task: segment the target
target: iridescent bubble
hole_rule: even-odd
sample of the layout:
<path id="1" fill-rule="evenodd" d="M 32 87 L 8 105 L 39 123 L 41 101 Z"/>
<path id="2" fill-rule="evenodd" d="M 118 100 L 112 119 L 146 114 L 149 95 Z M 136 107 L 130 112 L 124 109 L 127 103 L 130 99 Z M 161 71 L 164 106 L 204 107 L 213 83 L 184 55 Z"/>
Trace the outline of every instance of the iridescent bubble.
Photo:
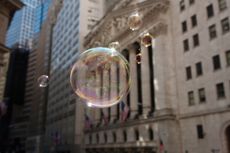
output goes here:
<path id="1" fill-rule="evenodd" d="M 118 52 L 114 50 L 109 48 L 98 47 L 96 48 L 92 48 L 80 54 L 73 67 L 71 71 L 70 78 L 71 85 L 76 94 L 90 107 L 99 107 L 103 108 L 105 107 L 109 107 L 116 104 L 121 101 L 123 97 L 127 95 L 130 85 L 130 81 L 129 66 L 127 60 Z"/>
<path id="2" fill-rule="evenodd" d="M 141 53 L 140 53 L 136 55 L 136 60 L 137 64 L 141 64 Z"/>
<path id="3" fill-rule="evenodd" d="M 147 47 L 151 46 L 151 42 L 153 37 L 150 35 L 152 34 L 146 33 L 141 37 L 141 43 L 146 47 Z"/>
<path id="4" fill-rule="evenodd" d="M 48 86 L 49 78 L 47 75 L 41 75 L 37 80 L 39 87 L 47 87 Z"/>
<path id="5" fill-rule="evenodd" d="M 111 42 L 108 47 L 111 49 L 113 49 L 117 51 L 121 50 L 120 49 L 120 45 L 118 41 L 114 42 Z"/>
<path id="6" fill-rule="evenodd" d="M 142 23 L 142 18 L 138 12 L 136 12 L 132 14 L 128 17 L 128 25 L 130 29 L 134 31 L 135 30 L 137 30 L 141 27 Z"/>

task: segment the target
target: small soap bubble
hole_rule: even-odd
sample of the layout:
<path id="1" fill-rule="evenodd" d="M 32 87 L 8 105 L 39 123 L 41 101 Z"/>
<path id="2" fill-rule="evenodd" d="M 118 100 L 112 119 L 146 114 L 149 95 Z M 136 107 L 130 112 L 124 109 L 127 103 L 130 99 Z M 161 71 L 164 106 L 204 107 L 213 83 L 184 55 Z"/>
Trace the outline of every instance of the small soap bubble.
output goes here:
<path id="1" fill-rule="evenodd" d="M 136 55 L 136 60 L 137 64 L 141 64 L 141 53 L 140 53 Z"/>
<path id="2" fill-rule="evenodd" d="M 153 37 L 152 36 L 150 33 L 145 33 L 141 38 L 141 43 L 146 47 L 147 47 L 151 46 L 151 42 Z"/>
<path id="3" fill-rule="evenodd" d="M 47 75 L 41 75 L 37 80 L 39 87 L 43 88 L 48 86 L 49 78 Z"/>
<path id="4" fill-rule="evenodd" d="M 80 97 L 82 101 L 86 103 L 88 107 L 98 107 L 103 108 L 112 106 L 120 102 L 124 96 L 126 96 L 129 90 L 130 84 L 129 66 L 127 60 L 120 53 L 113 49 L 109 48 L 98 47 L 96 48 L 92 48 L 80 54 L 71 70 L 70 79 L 71 85 L 75 93 Z"/>
<path id="5" fill-rule="evenodd" d="M 141 27 L 142 23 L 142 19 L 141 15 L 137 12 L 136 12 L 132 14 L 128 17 L 128 25 L 130 29 L 134 31 L 135 30 L 137 30 Z"/>

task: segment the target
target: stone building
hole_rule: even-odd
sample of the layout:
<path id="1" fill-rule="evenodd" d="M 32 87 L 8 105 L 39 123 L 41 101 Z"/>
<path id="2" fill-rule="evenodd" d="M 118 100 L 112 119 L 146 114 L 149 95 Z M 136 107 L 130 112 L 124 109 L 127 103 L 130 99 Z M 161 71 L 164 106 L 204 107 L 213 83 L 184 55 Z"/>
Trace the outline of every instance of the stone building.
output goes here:
<path id="1" fill-rule="evenodd" d="M 121 48 L 121 52 L 128 59 L 130 66 L 130 72 L 132 81 L 129 94 L 125 100 L 130 109 L 130 114 L 126 122 L 120 121 L 121 108 L 117 105 L 110 108 L 100 109 L 90 109 L 89 115 L 93 123 L 93 127 L 89 130 L 85 130 L 83 138 L 85 151 L 88 153 L 93 153 L 97 152 L 104 153 L 112 152 L 127 153 L 154 153 L 158 152 L 173 153 L 208 153 L 212 152 L 219 153 L 230 153 L 230 109 L 229 105 L 230 95 L 230 71 L 229 67 L 230 63 L 230 27 L 229 23 L 230 7 L 230 2 L 226 0 L 210 0 L 206 1 L 190 0 L 157 0 L 135 1 L 125 0 L 118 2 L 92 30 L 85 38 L 84 47 L 89 48 L 99 46 L 108 46 L 109 42 L 119 41 Z M 142 18 L 143 22 L 141 28 L 135 31 L 130 30 L 127 23 L 129 15 L 136 11 L 138 11 Z M 146 47 L 140 42 L 142 34 L 146 32 L 150 33 L 153 37 L 151 47 Z M 109 124 L 104 124 L 102 112 L 109 117 Z M 141 64 L 136 63 L 136 55 L 141 53 Z M 83 116 L 81 122 L 84 123 Z"/>

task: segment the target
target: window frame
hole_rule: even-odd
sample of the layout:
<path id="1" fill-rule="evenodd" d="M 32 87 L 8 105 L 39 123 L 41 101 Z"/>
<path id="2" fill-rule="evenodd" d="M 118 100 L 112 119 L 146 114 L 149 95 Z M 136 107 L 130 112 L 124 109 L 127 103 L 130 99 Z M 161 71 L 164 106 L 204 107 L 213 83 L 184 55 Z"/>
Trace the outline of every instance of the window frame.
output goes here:
<path id="1" fill-rule="evenodd" d="M 220 55 L 216 55 L 212 57 L 213 65 L 213 70 L 216 71 L 221 69 L 222 68 L 221 63 Z"/>
<path id="2" fill-rule="evenodd" d="M 185 69 L 186 73 L 186 80 L 191 80 L 192 78 L 192 70 L 191 66 L 187 66 Z"/>
<path id="3" fill-rule="evenodd" d="M 204 75 L 203 74 L 203 69 L 202 62 L 197 62 L 196 65 L 196 73 L 197 77 L 200 76 Z"/>
<path id="4" fill-rule="evenodd" d="M 216 84 L 216 94 L 217 94 L 217 99 L 224 99 L 226 97 L 226 93 L 225 93 L 225 86 L 224 86 L 224 83 L 222 82 Z M 222 89 L 220 90 L 220 88 Z M 221 92 L 222 92 L 222 93 Z M 221 94 L 220 94 L 221 93 Z"/>
<path id="5" fill-rule="evenodd" d="M 230 30 L 230 28 L 229 17 L 226 17 L 221 20 L 221 24 L 222 34 L 225 34 L 229 32 Z M 225 28 L 225 26 L 226 26 L 226 27 Z"/>
<path id="6" fill-rule="evenodd" d="M 191 27 L 193 28 L 197 26 L 198 25 L 197 16 L 196 14 L 195 14 L 191 16 Z"/>
<path id="7" fill-rule="evenodd" d="M 216 26 L 217 25 L 213 24 L 209 26 L 209 39 L 212 40 L 216 38 L 217 38 L 217 33 Z"/>
<path id="8" fill-rule="evenodd" d="M 213 4 L 209 4 L 206 8 L 207 17 L 208 19 L 214 17 L 215 14 Z"/>
<path id="9" fill-rule="evenodd" d="M 202 103 L 206 103 L 206 97 L 205 88 L 202 88 L 198 89 L 199 103 L 202 104 Z"/>
<path id="10" fill-rule="evenodd" d="M 189 91 L 187 92 L 188 102 L 188 106 L 194 106 L 195 104 L 195 102 L 194 91 Z"/>

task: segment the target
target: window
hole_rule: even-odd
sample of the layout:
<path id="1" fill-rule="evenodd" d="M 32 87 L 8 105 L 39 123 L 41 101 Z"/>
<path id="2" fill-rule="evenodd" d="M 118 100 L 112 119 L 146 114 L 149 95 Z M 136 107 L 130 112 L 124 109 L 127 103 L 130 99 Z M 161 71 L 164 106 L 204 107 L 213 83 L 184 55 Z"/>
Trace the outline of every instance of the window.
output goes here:
<path id="1" fill-rule="evenodd" d="M 182 23 L 182 31 L 184 34 L 187 30 L 187 23 L 188 22 L 184 21 Z"/>
<path id="2" fill-rule="evenodd" d="M 227 5 L 226 0 L 218 0 L 219 8 L 220 11 L 222 11 L 226 9 L 227 7 Z"/>
<path id="3" fill-rule="evenodd" d="M 220 69 L 221 67 L 220 59 L 219 55 L 215 55 L 214 57 L 213 55 L 213 69 L 216 70 Z"/>
<path id="4" fill-rule="evenodd" d="M 187 80 L 192 79 L 192 73 L 191 66 L 187 66 L 189 67 L 186 67 L 186 74 Z"/>
<path id="5" fill-rule="evenodd" d="M 180 3 L 180 11 L 186 10 L 185 9 L 185 5 L 184 0 L 181 0 Z"/>
<path id="6" fill-rule="evenodd" d="M 152 129 L 153 128 L 149 128 L 148 133 L 149 131 L 149 140 L 153 140 L 154 138 L 154 133 Z"/>
<path id="7" fill-rule="evenodd" d="M 230 66 L 230 50 L 226 51 L 226 60 L 227 66 Z"/>
<path id="8" fill-rule="evenodd" d="M 196 34 L 194 35 L 193 36 L 193 46 L 195 47 L 199 46 L 199 36 L 200 35 Z"/>
<path id="9" fill-rule="evenodd" d="M 216 84 L 217 97 L 218 99 L 225 98 L 225 94 L 224 85 L 223 83 L 220 83 Z"/>
<path id="10" fill-rule="evenodd" d="M 210 40 L 211 40 L 217 37 L 216 26 L 214 23 L 213 25 L 209 26 L 209 34 Z"/>
<path id="11" fill-rule="evenodd" d="M 195 3 L 195 0 L 189 0 L 189 4 L 191 5 Z"/>
<path id="12" fill-rule="evenodd" d="M 198 26 L 197 25 L 197 19 L 196 15 L 194 15 L 191 17 L 191 21 L 192 27 Z"/>
<path id="13" fill-rule="evenodd" d="M 189 49 L 189 43 L 188 39 L 185 39 L 183 42 L 184 52 L 188 51 Z"/>
<path id="14" fill-rule="evenodd" d="M 227 33 L 230 29 L 229 20 L 227 16 L 226 18 L 225 18 L 221 20 L 222 32 L 223 34 Z"/>
<path id="15" fill-rule="evenodd" d="M 198 90 L 199 98 L 199 102 L 201 103 L 205 103 L 206 101 L 205 90 L 206 89 L 202 88 Z"/>
<path id="16" fill-rule="evenodd" d="M 137 129 L 135 131 L 135 138 L 137 142 L 139 139 L 139 133 Z"/>
<path id="17" fill-rule="evenodd" d="M 193 91 L 189 91 L 188 94 L 188 105 L 191 106 L 195 105 L 194 94 L 194 92 Z"/>
<path id="18" fill-rule="evenodd" d="M 207 9 L 207 17 L 209 18 L 214 16 L 214 12 L 213 5 L 211 4 L 209 5 L 208 5 L 206 9 Z"/>
<path id="19" fill-rule="evenodd" d="M 196 64 L 196 70 L 197 76 L 199 76 L 203 74 L 202 65 L 202 64 L 203 63 L 199 62 L 197 63 Z"/>
<path id="20" fill-rule="evenodd" d="M 202 125 L 197 125 L 197 135 L 198 139 L 203 139 L 204 138 L 204 134 L 203 127 Z"/>

